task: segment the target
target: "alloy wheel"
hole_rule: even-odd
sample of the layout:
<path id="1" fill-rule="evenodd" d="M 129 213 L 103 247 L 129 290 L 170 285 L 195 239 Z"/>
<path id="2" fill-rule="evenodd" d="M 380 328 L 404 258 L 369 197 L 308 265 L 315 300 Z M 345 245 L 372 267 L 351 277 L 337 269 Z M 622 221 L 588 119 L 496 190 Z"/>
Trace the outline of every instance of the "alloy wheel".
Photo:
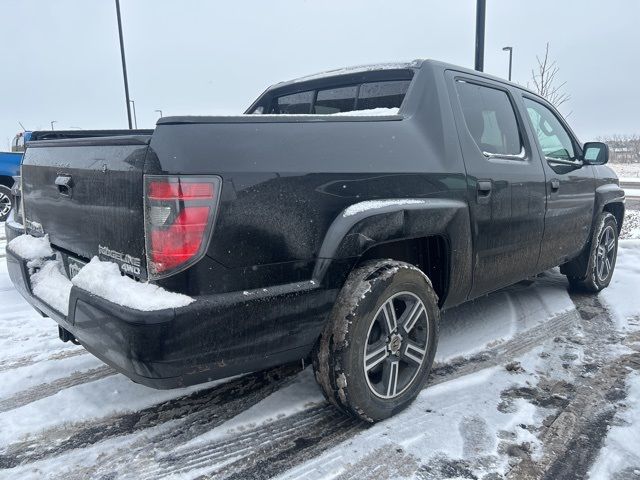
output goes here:
<path id="1" fill-rule="evenodd" d="M 397 397 L 407 390 L 416 378 L 425 360 L 429 340 L 428 335 L 428 319 L 425 305 L 417 295 L 407 291 L 394 294 L 380 307 L 374 316 L 368 331 L 364 354 L 364 372 L 368 386 L 376 396 L 386 399 Z"/>
<path id="2" fill-rule="evenodd" d="M 607 225 L 601 233 L 596 252 L 596 273 L 600 282 L 604 282 L 608 277 L 612 271 L 615 258 L 615 233 L 613 228 L 611 225 Z"/>
<path id="3" fill-rule="evenodd" d="M 5 194 L 1 192 L 0 193 L 0 217 L 2 217 L 6 216 L 9 212 L 11 208 L 11 199 Z"/>

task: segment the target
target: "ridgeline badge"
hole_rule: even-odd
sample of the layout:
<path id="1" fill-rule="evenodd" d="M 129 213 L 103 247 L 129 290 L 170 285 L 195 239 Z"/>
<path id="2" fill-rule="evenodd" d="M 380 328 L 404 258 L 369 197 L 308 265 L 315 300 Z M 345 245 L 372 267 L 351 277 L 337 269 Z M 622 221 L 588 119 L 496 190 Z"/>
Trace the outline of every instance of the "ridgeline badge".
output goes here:
<path id="1" fill-rule="evenodd" d="M 120 263 L 120 268 L 124 273 L 136 275 L 140 275 L 141 271 L 140 265 L 142 260 L 138 257 L 134 257 L 128 254 L 112 250 L 105 246 L 99 245 L 98 247 L 100 255 L 108 257 L 117 261 Z"/>

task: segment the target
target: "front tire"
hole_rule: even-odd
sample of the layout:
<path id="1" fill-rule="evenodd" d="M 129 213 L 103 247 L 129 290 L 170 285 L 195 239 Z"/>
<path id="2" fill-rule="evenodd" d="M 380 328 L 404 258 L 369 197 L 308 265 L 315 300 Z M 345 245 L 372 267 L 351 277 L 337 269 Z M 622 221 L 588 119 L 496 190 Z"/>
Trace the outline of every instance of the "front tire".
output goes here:
<path id="1" fill-rule="evenodd" d="M 598 219 L 590 245 L 588 263 L 586 275 L 581 278 L 567 276 L 571 286 L 577 289 L 595 293 L 607 287 L 609 284 L 613 275 L 617 257 L 618 241 L 618 227 L 616 219 L 611 213 L 603 212 Z"/>
<path id="2" fill-rule="evenodd" d="M 0 185 L 0 222 L 5 221 L 8 217 L 12 207 L 12 198 L 11 189 L 4 185 Z"/>
<path id="3" fill-rule="evenodd" d="M 435 293 L 428 278 L 418 269 L 410 264 L 389 260 L 368 262 L 352 272 L 339 295 L 328 323 L 314 351 L 313 360 L 315 375 L 328 401 L 350 415 L 372 422 L 387 418 L 407 407 L 415 398 L 426 383 L 437 347 L 438 327 L 440 314 Z"/>

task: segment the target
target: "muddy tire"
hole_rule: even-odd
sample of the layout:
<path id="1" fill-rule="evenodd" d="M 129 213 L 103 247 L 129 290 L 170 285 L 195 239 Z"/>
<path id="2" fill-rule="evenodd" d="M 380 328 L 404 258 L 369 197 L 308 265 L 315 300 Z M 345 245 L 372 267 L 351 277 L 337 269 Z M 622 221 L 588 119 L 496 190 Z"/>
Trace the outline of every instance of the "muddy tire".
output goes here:
<path id="1" fill-rule="evenodd" d="M 377 260 L 365 264 L 352 272 L 339 295 L 328 323 L 313 353 L 313 364 L 316 378 L 328 401 L 350 415 L 372 422 L 390 417 L 408 406 L 423 388 L 430 372 L 437 345 L 440 313 L 437 297 L 428 278 L 417 268 L 406 263 L 389 260 Z"/>
<path id="2" fill-rule="evenodd" d="M 10 211 L 12 207 L 12 198 L 11 189 L 4 185 L 0 185 L 0 222 L 4 221 L 8 218 Z"/>
<path id="3" fill-rule="evenodd" d="M 590 246 L 586 276 L 579 278 L 567 275 L 568 280 L 573 288 L 590 292 L 598 292 L 608 286 L 611 280 L 614 270 L 616 262 L 618 245 L 618 226 L 615 218 L 611 213 L 603 212 L 597 220 Z"/>

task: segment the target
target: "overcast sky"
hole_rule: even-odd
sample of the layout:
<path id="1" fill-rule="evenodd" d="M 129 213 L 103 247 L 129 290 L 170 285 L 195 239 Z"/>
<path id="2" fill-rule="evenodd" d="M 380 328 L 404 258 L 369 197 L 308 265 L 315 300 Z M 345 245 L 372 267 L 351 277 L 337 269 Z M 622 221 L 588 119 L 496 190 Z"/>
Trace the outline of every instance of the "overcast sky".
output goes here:
<path id="1" fill-rule="evenodd" d="M 139 128 L 152 128 L 158 116 L 154 110 L 162 108 L 164 115 L 189 114 L 241 113 L 269 84 L 332 68 L 367 63 L 432 58 L 472 68 L 474 55 L 475 0 L 426 1 L 326 0 L 215 1 L 195 0 L 121 0 L 131 99 L 135 100 Z M 127 128 L 114 0 L 0 0 L 0 149 L 5 149 L 22 122 L 27 129 L 51 128 L 49 122 L 56 119 L 55 128 Z M 547 41 L 571 99 L 562 109 L 583 142 L 610 133 L 640 133 L 640 24 L 640 0 L 537 1 L 487 0 L 485 71 L 500 76 L 507 76 L 508 54 L 501 49 L 506 45 L 514 46 L 513 80 L 526 85 L 537 55 L 543 53 Z"/>

